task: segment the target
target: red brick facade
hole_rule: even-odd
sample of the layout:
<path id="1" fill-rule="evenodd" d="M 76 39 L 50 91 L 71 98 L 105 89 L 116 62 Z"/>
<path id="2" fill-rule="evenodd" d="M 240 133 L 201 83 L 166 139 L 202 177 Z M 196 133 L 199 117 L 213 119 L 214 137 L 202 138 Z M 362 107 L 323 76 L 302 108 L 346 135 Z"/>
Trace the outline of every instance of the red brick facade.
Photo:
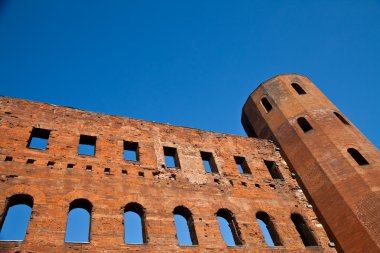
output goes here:
<path id="1" fill-rule="evenodd" d="M 274 144 L 267 140 L 203 131 L 195 129 L 88 112 L 75 109 L 5 97 L 0 97 L 1 128 L 0 143 L 0 206 L 2 222 L 6 213 L 9 198 L 17 194 L 26 194 L 33 198 L 33 209 L 25 238 L 22 242 L 0 241 L 1 252 L 208 252 L 336 252 L 331 246 L 324 230 Z M 85 244 L 64 242 L 69 203 L 77 199 L 86 199 L 92 204 L 90 242 Z M 124 243 L 123 215 L 125 206 L 130 203 L 138 203 L 143 207 L 146 236 L 146 243 L 139 245 L 129 245 Z M 194 246 L 178 246 L 173 216 L 173 210 L 178 206 L 184 206 L 191 211 L 198 243 Z M 228 209 L 234 216 L 242 245 L 228 248 L 222 238 L 216 216 L 219 209 Z M 259 211 L 268 213 L 283 246 L 267 247 L 256 219 L 256 215 Z M 317 246 L 305 247 L 291 219 L 292 214 L 301 214 L 316 241 Z M 43 151 L 26 147 L 33 129 L 50 130 L 47 149 Z M 80 135 L 96 136 L 96 149 L 94 157 L 79 155 L 77 151 Z M 123 160 L 123 141 L 138 142 L 139 162 L 132 162 Z M 165 166 L 163 147 L 176 148 L 180 168 L 170 169 Z M 212 153 L 218 173 L 205 173 L 200 151 Z M 284 179 L 273 179 L 264 161 L 273 161 Z M 252 174 L 239 174 L 235 157 L 242 157 Z M 89 165 L 93 166 L 91 170 L 85 168 Z"/>
<path id="2" fill-rule="evenodd" d="M 290 74 L 275 77 L 261 84 L 249 97 L 243 109 L 242 122 L 248 135 L 273 140 L 281 149 L 281 153 L 289 165 L 291 170 L 297 174 L 297 178 L 314 206 L 318 216 L 340 251 L 361 253 L 380 252 L 380 152 L 366 138 L 306 77 L 294 74 Z"/>

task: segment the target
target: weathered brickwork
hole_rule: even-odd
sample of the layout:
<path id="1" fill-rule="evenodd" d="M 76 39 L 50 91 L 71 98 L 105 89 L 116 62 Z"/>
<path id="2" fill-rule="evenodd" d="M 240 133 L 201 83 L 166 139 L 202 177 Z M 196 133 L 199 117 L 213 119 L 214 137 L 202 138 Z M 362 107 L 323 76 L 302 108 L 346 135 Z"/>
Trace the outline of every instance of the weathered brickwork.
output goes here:
<path id="1" fill-rule="evenodd" d="M 341 251 L 361 253 L 380 252 L 380 152 L 366 138 L 323 94 L 310 80 L 303 76 L 292 74 L 275 77 L 261 84 L 249 97 L 243 109 L 242 122 L 248 135 L 273 140 L 281 149 L 281 153 L 290 166 L 291 171 L 295 172 L 300 183 L 313 204 L 318 215 L 332 239 Z"/>
<path id="2" fill-rule="evenodd" d="M 27 194 L 33 197 L 33 209 L 24 242 L 0 242 L 0 252 L 220 252 L 335 252 L 334 248 L 329 247 L 329 241 L 323 228 L 274 144 L 267 140 L 236 136 L 95 113 L 75 109 L 5 97 L 0 97 L 1 130 L 0 141 L 0 209 L 3 220 L 8 198 L 16 194 Z M 86 199 L 92 203 L 90 241 L 86 244 L 64 242 L 69 205 L 74 199 Z M 144 208 L 147 243 L 141 245 L 128 245 L 124 243 L 123 211 L 126 205 L 132 202 L 138 203 Z M 191 212 L 199 245 L 186 247 L 178 245 L 172 210 L 178 206 L 186 206 Z M 230 210 L 234 215 L 241 236 L 242 246 L 227 247 L 222 239 L 215 213 L 222 208 Z M 267 247 L 255 217 L 259 210 L 268 213 L 284 246 Z M 305 247 L 290 217 L 295 213 L 301 214 L 315 237 L 318 246 Z M 33 128 L 50 130 L 47 149 L 43 151 L 26 147 Z M 78 146 L 80 135 L 96 136 L 96 149 L 94 157 L 78 155 Z M 123 141 L 138 142 L 139 162 L 132 162 L 123 160 Z M 165 166 L 163 147 L 176 147 L 181 169 L 170 169 Z M 212 153 L 219 173 L 206 173 L 202 164 L 201 151 Z M 239 174 L 234 156 L 244 157 L 252 174 Z M 273 179 L 263 160 L 275 162 L 284 179 Z M 35 163 L 27 164 L 27 159 L 33 159 Z M 110 168 L 109 174 L 104 172 L 105 168 Z M 92 169 L 86 170 L 90 164 Z"/>

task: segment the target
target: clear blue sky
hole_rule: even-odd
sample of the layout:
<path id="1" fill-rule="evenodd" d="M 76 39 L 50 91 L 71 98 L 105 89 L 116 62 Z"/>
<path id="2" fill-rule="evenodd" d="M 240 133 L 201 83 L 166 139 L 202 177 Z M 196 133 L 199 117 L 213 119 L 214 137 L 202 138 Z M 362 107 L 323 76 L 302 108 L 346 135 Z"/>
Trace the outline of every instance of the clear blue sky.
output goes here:
<path id="1" fill-rule="evenodd" d="M 378 98 L 380 94 L 380 1 L 304 1 L 254 1 L 250 0 L 228 1 L 219 0 L 211 1 L 144 1 L 121 0 L 105 1 L 89 0 L 85 1 L 71 0 L 60 1 L 40 0 L 32 1 L 26 0 L 4 1 L 0 2 L 0 94 L 78 108 L 93 111 L 240 135 L 245 135 L 240 123 L 241 109 L 248 95 L 262 82 L 275 75 L 283 73 L 299 73 L 309 77 L 375 145 L 380 146 L 380 138 L 378 132 L 380 109 Z"/>

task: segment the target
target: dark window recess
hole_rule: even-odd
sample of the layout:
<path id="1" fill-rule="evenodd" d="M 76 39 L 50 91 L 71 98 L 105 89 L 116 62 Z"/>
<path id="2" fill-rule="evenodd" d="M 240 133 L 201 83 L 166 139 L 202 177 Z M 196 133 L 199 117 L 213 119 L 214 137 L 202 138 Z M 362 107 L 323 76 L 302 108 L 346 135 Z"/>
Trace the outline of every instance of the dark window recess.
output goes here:
<path id="1" fill-rule="evenodd" d="M 350 148 L 346 150 L 348 151 L 348 152 L 352 157 L 358 164 L 358 165 L 362 166 L 363 165 L 368 165 L 369 163 L 360 153 L 359 151 L 353 148 Z"/>
<path id="2" fill-rule="evenodd" d="M 55 165 L 55 162 L 51 161 L 48 161 L 47 164 L 47 166 L 51 166 L 51 167 Z"/>
<path id="3" fill-rule="evenodd" d="M 138 143 L 134 142 L 124 141 L 124 148 L 123 152 L 124 160 L 131 161 L 139 161 L 138 147 Z"/>
<path id="4" fill-rule="evenodd" d="M 33 159 L 27 159 L 26 164 L 34 164 L 35 162 L 35 160 Z"/>
<path id="5" fill-rule="evenodd" d="M 111 169 L 110 168 L 106 168 L 105 167 L 104 172 L 106 175 L 110 175 L 111 173 Z"/>
<path id="6" fill-rule="evenodd" d="M 201 154 L 202 159 L 205 171 L 208 173 L 219 173 L 216 164 L 215 160 L 212 154 L 213 153 L 207 152 L 200 152 Z"/>
<path id="7" fill-rule="evenodd" d="M 294 213 L 291 216 L 291 220 L 292 220 L 305 246 L 318 246 L 318 245 L 314 236 L 310 229 L 307 225 L 304 219 L 300 214 Z"/>
<path id="8" fill-rule="evenodd" d="M 232 246 L 243 245 L 242 239 L 241 238 L 241 234 L 236 221 L 233 214 L 227 209 L 219 209 L 217 213 L 216 214 L 219 224 L 220 229 L 223 239 L 225 242 L 227 246 Z"/>
<path id="9" fill-rule="evenodd" d="M 67 221 L 65 238 L 65 242 L 82 243 L 86 243 L 90 242 L 91 214 L 93 206 L 89 200 L 85 199 L 76 199 L 70 203 L 68 217 Z"/>
<path id="10" fill-rule="evenodd" d="M 74 168 L 74 164 L 67 164 L 67 168 L 70 169 Z"/>
<path id="11" fill-rule="evenodd" d="M 334 112 L 334 114 L 342 123 L 346 125 L 350 125 L 348 121 L 340 114 L 336 112 Z"/>
<path id="12" fill-rule="evenodd" d="M 268 99 L 264 97 L 264 98 L 261 99 L 261 103 L 266 111 L 266 112 L 270 112 L 272 110 L 272 106 Z"/>
<path id="13" fill-rule="evenodd" d="M 123 169 L 122 172 L 122 174 L 126 176 L 128 174 L 127 170 Z"/>
<path id="14" fill-rule="evenodd" d="M 78 149 L 78 154 L 80 155 L 95 156 L 96 142 L 96 137 L 84 135 L 80 135 L 80 137 Z"/>
<path id="15" fill-rule="evenodd" d="M 282 174 L 279 169 L 277 165 L 274 161 L 270 161 L 264 160 L 264 162 L 273 179 L 279 179 L 283 180 L 284 179 Z"/>
<path id="16" fill-rule="evenodd" d="M 307 132 L 311 131 L 313 129 L 309 122 L 303 117 L 301 117 L 297 119 L 297 122 L 303 131 L 304 132 L 306 133 Z"/>
<path id="17" fill-rule="evenodd" d="M 13 161 L 13 157 L 11 156 L 6 156 L 4 161 Z"/>
<path id="18" fill-rule="evenodd" d="M 86 171 L 92 171 L 92 166 L 90 165 L 86 165 Z"/>
<path id="19" fill-rule="evenodd" d="M 130 203 L 125 206 L 124 211 L 124 240 L 126 244 L 142 244 L 147 243 L 147 236 L 145 222 L 145 213 L 144 208 L 140 204 L 136 203 Z"/>
<path id="20" fill-rule="evenodd" d="M 33 128 L 29 139 L 28 142 L 27 147 L 30 148 L 34 149 L 45 150 L 47 149 L 48 139 L 50 134 L 50 130 L 43 129 L 39 128 Z"/>
<path id="21" fill-rule="evenodd" d="M 243 174 L 251 174 L 251 173 L 250 169 L 247 163 L 245 158 L 243 157 L 238 156 L 234 156 L 235 162 L 240 173 Z"/>
<path id="22" fill-rule="evenodd" d="M 183 246 L 194 245 L 198 245 L 198 242 L 196 233 L 193 219 L 190 210 L 183 206 L 177 206 L 173 211 L 175 224 L 176 226 L 177 237 L 179 244 L 179 245 Z"/>
<path id="23" fill-rule="evenodd" d="M 282 243 L 273 223 L 270 218 L 268 214 L 264 212 L 257 212 L 256 217 L 265 240 L 268 246 L 282 246 Z"/>
<path id="24" fill-rule="evenodd" d="M 304 90 L 300 85 L 296 83 L 292 83 L 291 85 L 294 89 L 299 95 L 303 95 L 307 93 L 304 91 Z"/>
<path id="25" fill-rule="evenodd" d="M 5 211 L 2 216 L 0 223 L 0 240 L 9 241 L 23 241 L 26 233 L 33 206 L 33 199 L 30 195 L 22 194 L 16 194 L 7 199 L 7 203 Z"/>
<path id="26" fill-rule="evenodd" d="M 163 150 L 164 148 L 165 163 L 167 168 L 180 168 L 180 165 L 177 150 L 176 148 L 168 147 L 164 147 Z"/>
<path id="27" fill-rule="evenodd" d="M 142 171 L 138 172 L 138 176 L 143 177 L 144 177 L 144 172 L 140 172 Z"/>

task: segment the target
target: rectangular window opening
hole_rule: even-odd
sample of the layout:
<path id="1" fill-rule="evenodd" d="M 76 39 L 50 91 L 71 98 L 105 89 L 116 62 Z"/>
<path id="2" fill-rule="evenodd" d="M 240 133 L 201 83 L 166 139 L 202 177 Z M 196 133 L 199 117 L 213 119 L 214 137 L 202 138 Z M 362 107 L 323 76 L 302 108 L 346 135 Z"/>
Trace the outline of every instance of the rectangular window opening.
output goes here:
<path id="1" fill-rule="evenodd" d="M 47 164 L 47 166 L 53 167 L 55 164 L 56 163 L 52 161 L 48 161 Z"/>
<path id="2" fill-rule="evenodd" d="M 164 148 L 165 163 L 167 168 L 175 168 L 179 169 L 180 167 L 179 160 L 177 152 L 177 149 L 172 147 L 164 147 L 163 150 Z"/>
<path id="3" fill-rule="evenodd" d="M 277 165 L 274 161 L 270 161 L 264 160 L 264 162 L 270 173 L 272 178 L 274 179 L 278 179 L 282 180 L 284 179 L 282 174 L 279 169 Z"/>
<path id="4" fill-rule="evenodd" d="M 92 166 L 90 165 L 86 165 L 86 169 L 85 167 L 86 171 L 87 171 L 91 172 L 92 170 Z"/>
<path id="5" fill-rule="evenodd" d="M 70 169 L 74 168 L 74 164 L 67 164 L 67 168 Z"/>
<path id="6" fill-rule="evenodd" d="M 122 175 L 123 175 L 127 176 L 128 172 L 126 171 L 128 170 L 122 169 Z"/>
<path id="7" fill-rule="evenodd" d="M 47 149 L 48 139 L 50 134 L 50 130 L 43 129 L 39 128 L 33 128 L 29 139 L 28 142 L 27 147 L 33 149 L 45 150 Z"/>
<path id="8" fill-rule="evenodd" d="M 110 168 L 106 168 L 105 167 L 104 172 L 106 175 L 110 175 L 111 173 L 111 169 Z"/>
<path id="9" fill-rule="evenodd" d="M 78 155 L 95 156 L 96 141 L 96 137 L 84 135 L 80 135 L 80 137 L 78 149 Z"/>
<path id="10" fill-rule="evenodd" d="M 247 163 L 245 158 L 243 157 L 238 156 L 234 156 L 235 162 L 240 173 L 243 174 L 251 174 L 251 173 L 250 169 Z"/>
<path id="11" fill-rule="evenodd" d="M 123 152 L 124 160 L 129 161 L 139 161 L 138 148 L 138 144 L 139 143 L 135 142 L 124 141 L 124 148 Z"/>
<path id="12" fill-rule="evenodd" d="M 6 156 L 4 161 L 13 161 L 13 157 L 11 156 Z"/>
<path id="13" fill-rule="evenodd" d="M 215 160 L 212 154 L 213 153 L 207 152 L 202 152 L 201 150 L 201 155 L 205 171 L 208 173 L 219 173 L 216 164 Z"/>
<path id="14" fill-rule="evenodd" d="M 36 160 L 32 159 L 27 159 L 26 164 L 34 164 Z"/>

